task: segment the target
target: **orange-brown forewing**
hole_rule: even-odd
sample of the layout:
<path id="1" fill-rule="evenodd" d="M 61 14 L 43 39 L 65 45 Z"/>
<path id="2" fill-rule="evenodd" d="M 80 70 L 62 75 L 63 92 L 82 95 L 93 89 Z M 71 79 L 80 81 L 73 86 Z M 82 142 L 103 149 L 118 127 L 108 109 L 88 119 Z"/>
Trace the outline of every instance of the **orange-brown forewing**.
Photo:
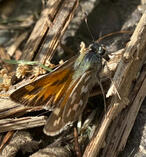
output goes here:
<path id="1" fill-rule="evenodd" d="M 28 106 L 40 106 L 44 105 L 48 107 L 49 110 L 51 104 L 52 105 L 53 105 L 59 102 L 59 101 L 62 97 L 65 91 L 68 87 L 72 79 L 73 69 L 73 61 L 71 62 L 66 64 L 58 68 L 52 72 L 30 83 L 18 89 L 11 94 L 10 97 L 13 101 L 21 103 Z"/>

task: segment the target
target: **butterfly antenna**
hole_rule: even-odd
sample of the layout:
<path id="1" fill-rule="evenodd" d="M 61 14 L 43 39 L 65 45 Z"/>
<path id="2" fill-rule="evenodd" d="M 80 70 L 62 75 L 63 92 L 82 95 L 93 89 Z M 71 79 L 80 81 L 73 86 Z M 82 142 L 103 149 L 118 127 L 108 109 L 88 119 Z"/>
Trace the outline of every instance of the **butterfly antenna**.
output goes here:
<path id="1" fill-rule="evenodd" d="M 87 18 L 85 18 L 85 22 L 89 33 L 93 41 L 94 43 L 95 41 L 95 40 L 92 33 L 90 28 L 89 27 Z"/>
<path id="2" fill-rule="evenodd" d="M 95 40 L 92 33 L 88 23 L 87 14 L 87 12 L 83 9 L 81 5 L 79 5 L 83 14 L 84 14 L 84 20 L 86 24 L 88 31 L 93 41 L 94 43 L 95 41 Z"/>

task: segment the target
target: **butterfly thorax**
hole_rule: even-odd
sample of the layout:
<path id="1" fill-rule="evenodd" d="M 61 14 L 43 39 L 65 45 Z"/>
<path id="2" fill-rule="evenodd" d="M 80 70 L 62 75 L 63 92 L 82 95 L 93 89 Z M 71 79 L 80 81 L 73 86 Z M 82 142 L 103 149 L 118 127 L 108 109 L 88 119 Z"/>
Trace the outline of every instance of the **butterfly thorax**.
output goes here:
<path id="1" fill-rule="evenodd" d="M 75 72 L 73 76 L 73 80 L 74 79 L 80 78 L 85 72 L 91 71 L 92 75 L 95 75 L 101 70 L 102 66 L 102 59 L 103 51 L 102 47 L 98 44 L 96 43 L 92 43 L 94 44 L 89 45 L 89 47 L 88 47 L 86 52 L 85 53 L 81 53 L 77 59 L 74 65 L 74 68 Z"/>

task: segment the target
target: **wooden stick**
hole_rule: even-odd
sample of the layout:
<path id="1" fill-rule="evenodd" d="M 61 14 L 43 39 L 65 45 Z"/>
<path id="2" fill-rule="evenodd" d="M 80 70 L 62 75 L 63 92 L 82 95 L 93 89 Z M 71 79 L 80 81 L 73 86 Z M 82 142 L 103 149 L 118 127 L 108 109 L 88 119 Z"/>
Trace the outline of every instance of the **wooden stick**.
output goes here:
<path id="1" fill-rule="evenodd" d="M 146 93 L 143 91 L 146 91 L 146 67 L 141 74 L 140 77 L 137 82 L 134 89 L 133 90 L 130 97 L 130 104 L 116 119 L 112 124 L 109 131 L 108 136 L 106 139 L 106 145 L 104 149 L 103 150 L 101 157 L 108 156 L 117 156 L 119 152 L 123 150 L 125 146 L 129 135 L 131 131 L 135 121 L 137 115 L 141 105 L 146 95 Z M 117 126 L 118 124 L 118 128 Z"/>
<path id="2" fill-rule="evenodd" d="M 82 156 L 81 153 L 80 146 L 78 140 L 78 133 L 76 128 L 74 126 L 74 145 L 77 157 L 81 157 Z"/>
<path id="3" fill-rule="evenodd" d="M 35 60 L 39 60 L 40 62 L 44 64 L 47 61 L 45 60 L 50 60 L 52 58 L 55 51 L 60 41 L 60 40 L 64 33 L 71 20 L 73 17 L 75 11 L 78 5 L 78 0 L 73 0 L 67 1 L 69 0 L 64 0 L 61 6 L 56 15 L 52 26 L 47 33 L 42 45 L 42 46 L 37 55 L 35 59 Z"/>
<path id="4" fill-rule="evenodd" d="M 57 12 L 57 8 L 58 8 L 61 2 L 61 0 L 48 0 L 47 5 L 47 7 L 46 8 L 42 10 L 41 16 L 34 27 L 34 28 L 29 38 L 26 43 L 23 51 L 24 51 L 22 58 L 22 59 L 27 60 L 32 60 L 32 57 L 33 59 L 35 53 L 39 47 L 39 46 L 43 39 L 46 33 L 51 26 L 52 25 L 48 23 L 52 23 L 54 19 Z M 50 20 L 49 18 L 50 16 Z"/>
<path id="5" fill-rule="evenodd" d="M 4 119 L 0 120 L 0 133 L 8 131 L 17 130 L 19 130 L 31 128 L 42 126 L 46 123 L 46 119 L 45 116 L 40 116 L 38 117 L 25 117 L 21 118 L 9 119 Z"/>

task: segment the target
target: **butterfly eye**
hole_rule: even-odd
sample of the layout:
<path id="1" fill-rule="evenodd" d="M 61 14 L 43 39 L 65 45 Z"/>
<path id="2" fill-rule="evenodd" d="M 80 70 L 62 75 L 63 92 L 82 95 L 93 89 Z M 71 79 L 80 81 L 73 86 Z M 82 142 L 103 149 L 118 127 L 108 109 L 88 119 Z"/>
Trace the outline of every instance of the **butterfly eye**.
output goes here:
<path id="1" fill-rule="evenodd" d="M 100 47 L 98 43 L 94 43 L 89 46 L 91 50 L 91 51 L 95 52 L 98 51 L 99 47 Z"/>
<path id="2" fill-rule="evenodd" d="M 101 46 L 99 46 L 98 52 L 101 56 L 104 55 L 106 50 L 105 49 L 102 44 Z"/>
<path id="3" fill-rule="evenodd" d="M 101 56 L 104 55 L 105 51 L 105 50 L 104 46 L 99 44 L 100 43 L 94 43 L 89 46 L 90 47 L 90 51 L 95 52 L 101 55 Z"/>

